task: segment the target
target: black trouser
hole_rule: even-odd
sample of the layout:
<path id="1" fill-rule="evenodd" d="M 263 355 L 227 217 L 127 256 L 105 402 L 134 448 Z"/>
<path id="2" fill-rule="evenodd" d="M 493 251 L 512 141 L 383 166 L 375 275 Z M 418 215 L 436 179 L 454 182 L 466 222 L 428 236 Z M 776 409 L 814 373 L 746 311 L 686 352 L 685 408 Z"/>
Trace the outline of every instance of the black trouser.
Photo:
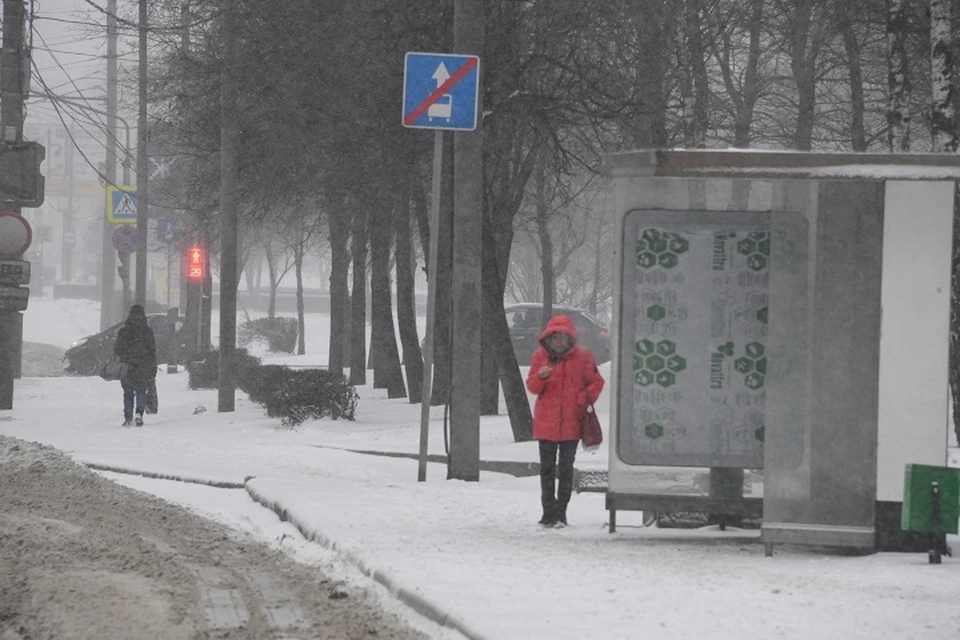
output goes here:
<path id="1" fill-rule="evenodd" d="M 573 485 L 573 468 L 578 440 L 556 442 L 539 440 L 541 492 L 541 499 L 544 515 L 565 519 L 567 505 L 571 497 Z M 559 450 L 559 473 L 556 467 Z"/>

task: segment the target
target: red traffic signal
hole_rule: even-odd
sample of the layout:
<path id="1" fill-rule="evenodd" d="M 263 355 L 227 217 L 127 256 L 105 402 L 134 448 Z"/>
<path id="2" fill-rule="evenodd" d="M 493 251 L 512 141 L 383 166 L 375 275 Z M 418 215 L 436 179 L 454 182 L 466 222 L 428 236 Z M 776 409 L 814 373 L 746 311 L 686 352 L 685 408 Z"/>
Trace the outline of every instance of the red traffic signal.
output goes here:
<path id="1" fill-rule="evenodd" d="M 188 250 L 187 261 L 187 277 L 192 280 L 201 279 L 205 276 L 204 267 L 204 250 L 200 248 L 194 247 Z"/>

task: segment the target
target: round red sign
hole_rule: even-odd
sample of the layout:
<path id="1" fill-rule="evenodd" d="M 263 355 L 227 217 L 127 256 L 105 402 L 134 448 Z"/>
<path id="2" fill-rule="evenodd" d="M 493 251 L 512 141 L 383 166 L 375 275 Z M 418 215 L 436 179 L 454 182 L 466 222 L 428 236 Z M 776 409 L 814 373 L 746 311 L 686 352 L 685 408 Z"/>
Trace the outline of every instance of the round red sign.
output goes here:
<path id="1" fill-rule="evenodd" d="M 0 259 L 15 259 L 20 257 L 30 246 L 32 239 L 32 230 L 28 222 L 18 214 L 10 212 L 0 212 Z"/>

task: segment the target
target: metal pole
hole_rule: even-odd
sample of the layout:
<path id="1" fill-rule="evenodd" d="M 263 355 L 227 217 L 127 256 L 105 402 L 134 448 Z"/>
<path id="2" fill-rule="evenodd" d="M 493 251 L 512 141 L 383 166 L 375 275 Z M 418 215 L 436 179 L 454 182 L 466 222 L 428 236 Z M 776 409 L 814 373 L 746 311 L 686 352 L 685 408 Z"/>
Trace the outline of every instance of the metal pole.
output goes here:
<path id="1" fill-rule="evenodd" d="M 0 56 L 0 146 L 21 144 L 23 140 L 24 100 L 23 68 L 20 62 L 28 57 L 24 42 L 25 9 L 23 0 L 3 0 L 2 41 L 2 52 Z M 22 350 L 22 317 L 19 311 L 2 311 L 0 315 L 0 411 L 13 409 L 14 379 L 19 369 Z M 6 208 L 11 212 L 19 214 L 22 210 L 18 204 Z"/>
<path id="2" fill-rule="evenodd" d="M 166 288 L 166 308 L 169 309 L 171 305 L 171 285 L 172 281 L 171 274 L 171 243 L 168 241 L 166 249 L 166 275 L 167 279 Z"/>
<path id="3" fill-rule="evenodd" d="M 64 282 L 72 282 L 73 276 L 74 230 L 74 220 L 73 192 L 75 173 L 73 144 L 67 144 L 65 152 L 65 156 L 68 192 L 67 197 L 67 206 L 62 225 L 61 268 L 60 279 Z"/>
<path id="4" fill-rule="evenodd" d="M 147 265 L 148 185 L 149 171 L 147 149 L 148 130 L 147 119 L 147 37 L 148 22 L 147 0 L 139 0 L 139 23 L 138 27 L 139 37 L 138 94 L 137 161 L 137 240 L 136 263 L 136 284 L 135 295 L 137 304 L 146 305 Z"/>
<path id="5" fill-rule="evenodd" d="M 117 0 L 107 0 L 107 48 L 106 59 L 107 65 L 106 108 L 107 113 L 106 177 L 108 183 L 116 183 L 117 153 L 116 134 L 117 112 L 117 27 L 116 20 Z M 116 262 L 112 243 L 113 225 L 107 221 L 105 209 L 102 224 L 102 244 L 100 290 L 101 307 L 100 312 L 100 329 L 104 330 L 110 326 L 118 319 L 115 315 L 115 276 Z"/>
<path id="6" fill-rule="evenodd" d="M 218 406 L 219 412 L 231 412 L 235 410 L 235 374 L 233 363 L 236 339 L 236 306 L 238 271 L 238 190 L 239 186 L 238 167 L 239 132 L 237 97 L 238 89 L 236 76 L 238 0 L 225 0 L 223 7 L 223 66 L 221 72 L 221 183 L 220 208 L 221 236 L 219 373 Z"/>
<path id="7" fill-rule="evenodd" d="M 477 377 L 480 371 L 481 301 L 481 248 L 483 205 L 482 121 L 478 119 L 477 129 L 472 132 L 458 132 L 454 134 L 454 183 L 453 298 L 453 352 L 458 355 L 453 360 L 451 395 L 451 434 L 448 479 L 479 481 L 479 451 L 480 396 L 477 390 Z M 454 0 L 454 40 L 456 53 L 481 55 L 483 46 L 484 0 Z"/>
<path id="8" fill-rule="evenodd" d="M 426 326 L 426 338 L 425 342 L 421 410 L 421 425 L 418 464 L 418 481 L 422 482 L 426 480 L 431 399 L 432 369 L 434 354 L 434 334 L 438 257 L 440 204 L 442 179 L 443 146 L 444 142 L 443 131 L 437 130 L 434 134 L 434 145 L 432 191 L 430 218 L 430 241 L 428 263 L 428 286 Z"/>

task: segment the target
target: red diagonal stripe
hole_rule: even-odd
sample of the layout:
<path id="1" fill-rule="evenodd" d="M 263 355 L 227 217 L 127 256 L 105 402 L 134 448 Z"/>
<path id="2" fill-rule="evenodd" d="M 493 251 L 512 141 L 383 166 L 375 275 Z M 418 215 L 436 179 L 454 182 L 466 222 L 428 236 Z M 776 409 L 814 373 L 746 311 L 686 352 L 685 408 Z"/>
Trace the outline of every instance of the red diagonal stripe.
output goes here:
<path id="1" fill-rule="evenodd" d="M 406 116 L 404 123 L 409 125 L 416 121 L 433 104 L 449 89 L 460 80 L 476 66 L 478 59 L 474 57 L 469 57 L 460 68 L 433 92 L 418 106 Z"/>

